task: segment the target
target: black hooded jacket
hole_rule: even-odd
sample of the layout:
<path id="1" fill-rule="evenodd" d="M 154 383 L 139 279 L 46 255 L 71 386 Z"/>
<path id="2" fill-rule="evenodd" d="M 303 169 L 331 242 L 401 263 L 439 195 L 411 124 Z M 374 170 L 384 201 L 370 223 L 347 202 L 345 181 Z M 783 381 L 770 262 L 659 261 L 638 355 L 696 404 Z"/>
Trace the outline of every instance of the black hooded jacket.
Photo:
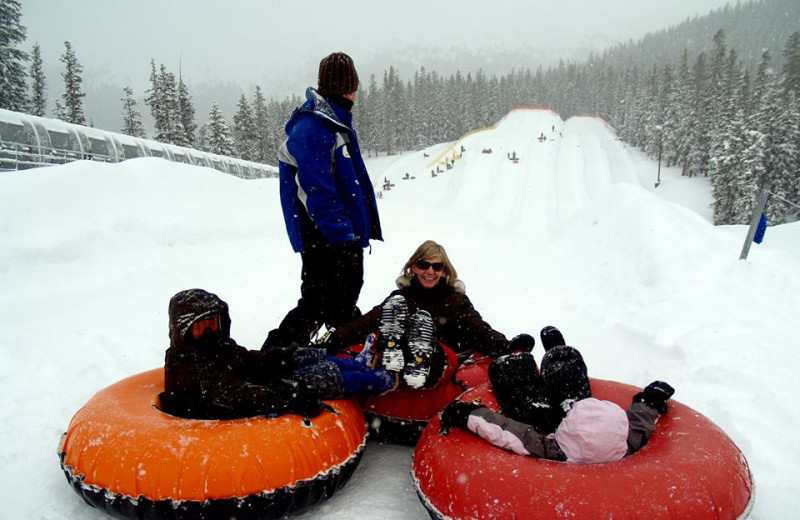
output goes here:
<path id="1" fill-rule="evenodd" d="M 170 345 L 165 357 L 165 391 L 162 397 L 162 408 L 167 413 L 181 417 L 197 419 L 230 419 L 262 415 L 277 415 L 287 413 L 296 413 L 315 417 L 322 409 L 321 401 L 308 388 L 293 377 L 294 365 L 291 352 L 278 350 L 252 351 L 238 345 L 230 336 L 230 318 L 227 304 L 216 295 L 200 289 L 190 289 L 177 293 L 169 302 L 169 327 Z M 218 334 L 195 341 L 188 335 L 193 323 L 218 313 L 221 319 L 221 328 Z"/>

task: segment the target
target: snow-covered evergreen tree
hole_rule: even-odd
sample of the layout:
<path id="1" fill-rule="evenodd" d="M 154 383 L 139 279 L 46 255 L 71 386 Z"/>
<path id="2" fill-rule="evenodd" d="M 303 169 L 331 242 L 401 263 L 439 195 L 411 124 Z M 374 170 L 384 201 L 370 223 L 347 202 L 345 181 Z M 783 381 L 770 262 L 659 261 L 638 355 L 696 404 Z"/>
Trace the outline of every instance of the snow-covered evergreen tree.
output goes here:
<path id="1" fill-rule="evenodd" d="M 56 99 L 54 103 L 53 115 L 57 119 L 64 120 L 68 119 L 67 118 L 66 112 L 60 100 Z"/>
<path id="2" fill-rule="evenodd" d="M 46 115 L 47 102 L 45 90 L 46 90 L 45 74 L 43 68 L 43 63 L 40 46 L 37 42 L 32 49 L 30 74 L 31 80 L 31 88 L 29 112 L 34 115 L 42 117 Z"/>
<path id="3" fill-rule="evenodd" d="M 373 153 L 377 154 L 384 140 L 381 134 L 382 107 L 382 92 L 378 86 L 376 76 L 371 73 L 368 84 L 367 89 L 361 89 L 356 101 L 358 106 L 357 130 L 359 135 L 359 142 L 367 156 L 372 156 Z"/>
<path id="4" fill-rule="evenodd" d="M 689 140 L 689 148 L 686 163 L 684 167 L 684 173 L 690 177 L 697 175 L 707 175 L 707 163 L 709 156 L 710 129 L 712 125 L 710 118 L 711 94 L 709 90 L 709 84 L 706 54 L 701 52 L 697 57 L 691 73 L 691 81 L 690 102 L 691 110 L 689 114 L 691 121 L 688 128 Z"/>
<path id="5" fill-rule="evenodd" d="M 757 129 L 749 129 L 745 131 L 742 153 L 738 155 L 737 159 L 739 170 L 735 176 L 735 188 L 737 197 L 734 201 L 733 223 L 746 224 L 751 219 L 761 188 L 766 177 L 765 161 L 766 145 L 767 147 L 766 136 Z"/>
<path id="6" fill-rule="evenodd" d="M 725 138 L 721 141 L 721 147 L 715 151 L 715 155 L 711 161 L 713 172 L 711 179 L 714 199 L 713 214 L 715 224 L 735 224 L 737 216 L 736 207 L 741 197 L 739 189 L 738 177 L 742 174 L 741 161 L 745 152 L 747 119 L 743 106 L 739 106 L 735 115 L 726 125 L 724 131 L 719 134 Z"/>
<path id="7" fill-rule="evenodd" d="M 157 73 L 154 60 L 151 60 L 151 72 L 150 76 L 151 86 L 146 93 L 145 103 L 150 107 L 154 122 L 154 139 L 161 142 L 183 146 L 192 146 L 183 123 L 184 114 L 181 109 L 180 96 L 174 74 L 168 70 L 163 63 Z M 186 111 L 188 121 L 192 122 L 193 109 L 190 102 L 183 107 Z M 185 98 L 184 103 L 188 101 L 188 92 Z"/>
<path id="8" fill-rule="evenodd" d="M 195 134 L 197 127 L 195 120 L 195 110 L 187 87 L 184 81 L 180 79 L 177 86 L 177 100 L 179 117 L 183 131 L 183 136 L 184 146 L 193 147 L 195 144 Z"/>
<path id="9" fill-rule="evenodd" d="M 0 0 L 0 108 L 16 111 L 25 111 L 28 106 L 26 91 L 26 78 L 25 63 L 28 59 L 28 54 L 17 47 L 24 41 L 26 36 L 26 29 L 21 23 L 21 3 L 16 0 Z"/>
<path id="10" fill-rule="evenodd" d="M 240 158 L 247 160 L 255 160 L 257 144 L 256 143 L 257 137 L 255 123 L 251 108 L 245 95 L 241 94 L 240 98 L 237 105 L 237 110 L 234 116 L 233 134 L 234 146 Z"/>
<path id="11" fill-rule="evenodd" d="M 196 132 L 195 141 L 195 148 L 199 150 L 208 151 L 209 149 L 207 136 L 208 134 L 208 124 L 203 122 L 198 128 Z"/>
<path id="12" fill-rule="evenodd" d="M 689 126 L 691 121 L 690 116 L 692 112 L 690 101 L 691 84 L 688 52 L 684 49 L 676 69 L 676 87 L 674 99 L 675 105 L 670 108 L 669 112 L 673 116 L 664 123 L 670 129 L 671 139 L 674 139 L 674 146 L 667 146 L 667 166 L 682 165 L 684 175 L 686 171 L 685 166 L 688 162 L 688 156 L 690 148 L 690 133 Z"/>
<path id="13" fill-rule="evenodd" d="M 400 113 L 400 105 L 402 102 L 402 84 L 394 67 L 392 66 L 384 73 L 383 82 L 383 97 L 380 129 L 380 133 L 383 138 L 382 147 L 387 154 L 391 155 L 401 150 L 400 137 L 402 133 L 402 123 Z"/>
<path id="14" fill-rule="evenodd" d="M 773 195 L 768 199 L 767 210 L 771 222 L 780 224 L 791 220 L 797 210 L 792 204 L 797 204 L 796 189 L 798 174 L 798 146 L 800 146 L 800 130 L 798 130 L 798 111 L 793 99 L 788 103 L 776 78 L 770 78 L 761 105 L 761 112 L 758 118 L 759 128 L 765 137 L 764 152 L 764 178 L 759 183 L 770 182 L 770 190 Z M 790 90 L 790 99 L 794 93 Z"/>
<path id="15" fill-rule="evenodd" d="M 789 37 L 783 51 L 784 63 L 782 76 L 783 80 L 784 89 L 786 93 L 793 91 L 796 97 L 800 97 L 800 32 L 794 32 Z"/>
<path id="16" fill-rule="evenodd" d="M 489 99 L 489 84 L 485 72 L 481 69 L 477 69 L 475 76 L 475 95 L 472 100 L 476 107 L 476 119 L 478 123 L 478 127 L 488 126 L 494 123 L 491 112 L 492 108 Z M 432 134 L 428 132 L 429 145 L 435 142 Z M 429 90 L 433 88 L 432 85 L 429 85 Z M 426 97 L 431 97 L 430 94 Z"/>
<path id="17" fill-rule="evenodd" d="M 234 145 L 230 129 L 217 103 L 214 102 L 209 114 L 209 120 L 207 124 L 206 143 L 206 150 L 215 154 L 227 156 L 234 156 Z"/>
<path id="18" fill-rule="evenodd" d="M 410 146 L 415 149 L 425 148 L 431 144 L 429 133 L 430 119 L 428 111 L 428 105 L 425 98 L 428 75 L 424 67 L 414 74 L 414 81 L 411 87 L 411 95 L 410 104 L 411 116 L 410 127 L 411 131 L 410 142 Z"/>
<path id="19" fill-rule="evenodd" d="M 159 140 L 163 142 L 184 146 L 189 145 L 185 130 L 182 121 L 177 84 L 174 74 L 166 69 L 165 65 L 160 65 L 159 81 L 162 87 L 163 105 L 166 109 L 165 118 L 166 125 Z"/>
<path id="20" fill-rule="evenodd" d="M 166 125 L 163 120 L 165 112 L 163 105 L 163 97 L 161 93 L 162 90 L 156 66 L 155 60 L 151 59 L 150 63 L 151 67 L 150 78 L 150 88 L 145 91 L 145 103 L 150 109 L 154 122 L 154 126 L 157 137 Z M 158 139 L 158 137 L 153 138 Z"/>
<path id="21" fill-rule="evenodd" d="M 65 90 L 61 97 L 63 101 L 63 107 L 65 119 L 68 122 L 81 125 L 85 125 L 86 121 L 83 104 L 83 99 L 86 94 L 82 88 L 82 77 L 83 67 L 78 61 L 75 53 L 70 42 L 65 40 L 65 53 L 60 57 L 60 61 L 65 64 L 65 69 L 62 75 L 65 86 Z"/>
<path id="22" fill-rule="evenodd" d="M 130 86 L 126 86 L 123 90 L 126 96 L 122 98 L 123 106 L 123 113 L 122 111 L 123 124 L 120 132 L 135 137 L 146 138 L 146 133 L 141 120 L 141 116 L 137 107 L 137 102 L 133 96 L 133 90 Z"/>
<path id="23" fill-rule="evenodd" d="M 741 96 L 747 95 L 742 86 L 742 78 L 736 52 L 731 50 L 716 80 L 718 93 L 715 103 L 716 105 L 713 129 L 710 140 L 710 155 L 708 163 L 708 172 L 712 179 L 717 175 L 726 175 L 718 170 L 725 165 L 721 159 L 729 153 L 730 145 L 729 141 L 730 137 L 729 132 L 733 127 L 734 119 L 744 124 L 744 113 L 742 109 L 747 103 L 747 98 Z"/>
<path id="24" fill-rule="evenodd" d="M 252 159 L 256 162 L 267 164 L 270 158 L 269 152 L 274 133 L 268 114 L 268 108 L 264 96 L 260 87 L 256 86 L 254 91 L 252 104 L 253 122 L 255 133 L 255 140 Z"/>

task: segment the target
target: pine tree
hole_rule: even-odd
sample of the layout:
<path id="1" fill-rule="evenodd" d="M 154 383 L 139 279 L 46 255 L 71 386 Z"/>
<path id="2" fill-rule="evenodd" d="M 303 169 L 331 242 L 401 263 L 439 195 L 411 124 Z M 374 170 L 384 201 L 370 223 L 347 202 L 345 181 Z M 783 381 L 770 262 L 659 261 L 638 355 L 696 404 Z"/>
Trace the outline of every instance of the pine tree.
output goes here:
<path id="1" fill-rule="evenodd" d="M 234 146 L 229 127 L 217 103 L 214 102 L 209 115 L 209 120 L 207 124 L 206 145 L 208 151 L 215 154 L 227 156 L 234 156 Z"/>
<path id="2" fill-rule="evenodd" d="M 729 121 L 721 135 L 725 135 L 724 146 L 718 150 L 712 160 L 714 167 L 714 172 L 711 178 L 714 202 L 713 211 L 714 222 L 716 225 L 735 224 L 737 216 L 735 210 L 736 202 L 741 198 L 738 190 L 739 186 L 737 180 L 738 176 L 741 175 L 740 161 L 745 151 L 747 118 L 743 109 L 740 105 L 735 116 Z"/>
<path id="3" fill-rule="evenodd" d="M 23 42 L 26 36 L 26 28 L 21 25 L 21 4 L 16 0 L 0 0 L 0 108 L 16 111 L 25 111 L 27 107 L 26 86 L 25 81 L 26 75 L 24 64 L 28 59 L 27 53 L 17 48 L 17 45 Z"/>
<path id="4" fill-rule="evenodd" d="M 785 47 L 783 51 L 784 61 L 783 75 L 784 89 L 786 93 L 793 91 L 796 97 L 800 97 L 800 32 L 794 32 L 788 39 Z"/>
<path id="5" fill-rule="evenodd" d="M 770 183 L 770 191 L 776 196 L 768 198 L 767 211 L 772 223 L 786 223 L 796 211 L 791 204 L 796 201 L 795 189 L 798 172 L 798 146 L 800 142 L 800 131 L 798 131 L 798 114 L 795 102 L 786 104 L 786 98 L 776 78 L 772 78 L 768 83 L 761 106 L 761 114 L 759 118 L 760 129 L 766 139 L 764 146 L 764 178 L 759 180 L 759 186 L 766 182 Z M 790 91 L 790 99 L 794 91 Z"/>
<path id="6" fill-rule="evenodd" d="M 183 141 L 185 146 L 194 146 L 195 142 L 195 134 L 197 127 L 195 120 L 195 110 L 186 85 L 180 78 L 177 88 L 177 97 L 179 118 L 183 132 Z"/>
<path id="7" fill-rule="evenodd" d="M 83 68 L 78 61 L 70 41 L 65 41 L 65 53 L 59 58 L 65 65 L 65 70 L 62 74 L 65 84 L 65 90 L 61 97 L 63 101 L 64 114 L 68 122 L 81 125 L 86 125 L 86 120 L 83 105 L 83 99 L 86 95 L 82 88 L 82 76 Z"/>
<path id="8" fill-rule="evenodd" d="M 689 138 L 689 146 L 686 164 L 684 166 L 684 173 L 690 177 L 707 173 L 707 167 L 709 144 L 709 130 L 711 123 L 709 118 L 710 112 L 710 98 L 706 55 L 702 51 L 698 56 L 692 69 L 691 78 L 690 104 L 691 108 L 689 115 L 691 119 L 688 130 Z"/>
<path id="9" fill-rule="evenodd" d="M 367 154 L 370 157 L 374 151 L 377 155 L 378 147 L 378 143 L 384 140 L 379 137 L 380 125 L 377 123 L 381 120 L 379 99 L 380 93 L 375 75 L 371 74 L 369 80 L 369 84 L 367 89 L 361 91 L 357 98 L 356 102 L 358 106 L 358 116 L 357 123 L 358 125 L 360 145 Z"/>
<path id="10" fill-rule="evenodd" d="M 124 88 L 125 97 L 121 99 L 123 103 L 123 111 L 122 115 L 123 121 L 122 133 L 135 137 L 146 138 L 146 134 L 141 120 L 141 116 L 137 108 L 137 103 L 133 96 L 133 90 L 129 85 Z"/>
<path id="11" fill-rule="evenodd" d="M 766 137 L 761 131 L 752 128 L 745 131 L 743 143 L 743 149 L 736 159 L 739 170 L 735 176 L 735 188 L 737 196 L 734 201 L 733 223 L 742 224 L 748 223 L 754 211 L 756 201 L 766 175 L 765 163 Z"/>
<path id="12" fill-rule="evenodd" d="M 146 93 L 145 103 L 150 107 L 154 122 L 154 139 L 161 142 L 175 144 L 179 146 L 191 146 L 190 139 L 182 122 L 185 115 L 192 125 L 193 109 L 190 102 L 184 108 L 186 115 L 182 112 L 179 100 L 179 93 L 174 74 L 168 70 L 163 63 L 157 73 L 155 62 L 151 60 L 151 73 L 150 77 L 151 87 Z"/>
<path id="13" fill-rule="evenodd" d="M 391 155 L 400 149 L 401 124 L 399 111 L 402 95 L 402 85 L 393 66 L 390 66 L 389 70 L 384 72 L 383 85 L 384 99 L 381 126 L 381 132 L 384 139 L 382 144 L 387 154 Z"/>
<path id="14" fill-rule="evenodd" d="M 428 107 L 425 101 L 425 97 L 427 94 L 427 88 L 429 75 L 423 66 L 415 74 L 412 89 L 413 93 L 410 100 L 412 113 L 411 120 L 412 137 L 411 146 L 415 148 L 424 148 L 431 144 L 429 140 L 429 129 L 430 121 L 428 113 Z"/>
<path id="15" fill-rule="evenodd" d="M 56 99 L 54 103 L 54 108 L 53 113 L 56 119 L 67 120 L 67 113 L 60 100 Z"/>
<path id="16" fill-rule="evenodd" d="M 674 156 L 667 155 L 667 166 L 681 165 L 683 169 L 682 174 L 686 174 L 685 166 L 688 162 L 691 139 L 690 124 L 691 105 L 690 101 L 691 79 L 689 64 L 688 52 L 685 48 L 678 63 L 676 75 L 677 86 L 675 96 L 676 106 L 673 117 L 667 124 L 673 127 L 672 132 L 675 139 Z"/>
<path id="17" fill-rule="evenodd" d="M 150 87 L 146 92 L 145 90 L 145 103 L 149 108 L 154 121 L 154 126 L 156 130 L 156 135 L 158 135 L 160 127 L 165 126 L 161 120 L 163 116 L 161 89 L 156 66 L 154 59 L 151 58 Z"/>
<path id="18" fill-rule="evenodd" d="M 32 49 L 32 62 L 30 72 L 30 76 L 32 80 L 31 88 L 30 105 L 29 110 L 31 114 L 42 117 L 46 114 L 46 109 L 47 101 L 45 92 L 46 88 L 45 77 L 43 69 L 43 63 L 40 46 L 37 42 Z"/>
<path id="19" fill-rule="evenodd" d="M 252 111 L 245 95 L 241 94 L 240 98 L 237 105 L 237 110 L 234 115 L 233 138 L 238 157 L 247 160 L 253 160 L 256 154 L 256 129 Z"/>
<path id="20" fill-rule="evenodd" d="M 208 143 L 208 124 L 203 122 L 198 128 L 196 132 L 195 144 L 195 148 L 199 150 L 208 151 L 209 148 Z"/>
<path id="21" fill-rule="evenodd" d="M 722 165 L 720 158 L 728 154 L 730 147 L 730 136 L 728 132 L 734 120 L 743 120 L 744 114 L 742 107 L 746 105 L 746 98 L 740 97 L 745 94 L 742 87 L 742 80 L 736 52 L 731 50 L 716 80 L 716 87 L 718 98 L 715 102 L 717 104 L 710 144 L 710 154 L 708 168 L 709 175 L 713 178 L 720 173 L 719 169 Z"/>
<path id="22" fill-rule="evenodd" d="M 179 146 L 188 146 L 189 144 L 182 121 L 182 115 L 180 110 L 178 90 L 174 74 L 166 69 L 163 63 L 160 68 L 159 80 L 162 86 L 163 103 L 166 110 L 165 119 L 166 125 L 161 141 L 168 143 L 175 144 Z"/>
<path id="23" fill-rule="evenodd" d="M 254 91 L 252 107 L 253 117 L 253 122 L 255 129 L 255 140 L 252 160 L 257 162 L 267 164 L 270 157 L 269 153 L 270 145 L 273 139 L 274 131 L 270 126 L 270 120 L 268 116 L 268 108 L 264 97 L 260 87 L 256 86 Z"/>

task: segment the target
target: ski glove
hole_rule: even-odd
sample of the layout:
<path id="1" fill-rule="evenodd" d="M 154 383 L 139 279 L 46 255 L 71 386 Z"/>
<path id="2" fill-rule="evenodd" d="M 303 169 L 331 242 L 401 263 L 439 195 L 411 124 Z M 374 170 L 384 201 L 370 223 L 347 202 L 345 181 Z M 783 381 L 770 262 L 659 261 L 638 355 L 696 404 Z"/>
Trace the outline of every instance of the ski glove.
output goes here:
<path id="1" fill-rule="evenodd" d="M 674 394 L 675 390 L 668 383 L 661 381 L 654 381 L 645 387 L 643 391 L 636 394 L 633 398 L 633 403 L 641 402 L 663 414 L 667 412 L 667 406 L 666 401 Z"/>
<path id="2" fill-rule="evenodd" d="M 441 413 L 439 434 L 443 435 L 447 435 L 452 427 L 456 426 L 466 428 L 469 415 L 475 410 L 484 407 L 477 401 L 468 402 L 456 400 L 445 407 Z"/>
<path id="3" fill-rule="evenodd" d="M 523 333 L 515 336 L 510 341 L 508 345 L 508 351 L 513 353 L 515 352 L 530 353 L 534 349 L 535 343 L 535 339 L 531 335 Z"/>
<path id="4" fill-rule="evenodd" d="M 564 346 L 566 343 L 560 330 L 553 326 L 545 326 L 540 332 L 540 339 L 542 340 L 542 344 L 546 352 L 552 348 L 558 346 Z"/>
<path id="5" fill-rule="evenodd" d="M 318 394 L 314 391 L 304 384 L 299 384 L 296 391 L 296 395 L 292 406 L 293 412 L 302 415 L 306 419 L 315 417 L 327 410 L 333 411 L 331 407 L 322 402 Z"/>

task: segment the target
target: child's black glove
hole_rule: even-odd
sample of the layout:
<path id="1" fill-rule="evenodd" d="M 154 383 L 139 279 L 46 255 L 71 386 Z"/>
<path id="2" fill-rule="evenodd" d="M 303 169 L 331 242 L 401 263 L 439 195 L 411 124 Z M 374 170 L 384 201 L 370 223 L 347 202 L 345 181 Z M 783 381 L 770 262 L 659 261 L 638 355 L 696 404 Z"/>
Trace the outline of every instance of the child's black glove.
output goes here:
<path id="1" fill-rule="evenodd" d="M 316 417 L 326 410 L 332 410 L 329 406 L 322 402 L 318 393 L 304 384 L 298 384 L 296 394 L 293 404 L 293 412 L 302 415 L 307 419 Z"/>
<path id="2" fill-rule="evenodd" d="M 261 350 L 257 356 L 256 363 L 256 376 L 257 380 L 267 380 L 271 377 L 285 377 L 291 375 L 295 368 L 292 349 L 283 347 L 275 347 Z"/>
<path id="3" fill-rule="evenodd" d="M 482 407 L 478 401 L 467 402 L 456 400 L 446 406 L 441 413 L 439 434 L 443 435 L 447 435 L 452 427 L 457 426 L 466 428 L 468 418 L 471 412 Z"/>
<path id="4" fill-rule="evenodd" d="M 514 352 L 530 353 L 534 349 L 535 343 L 535 339 L 531 335 L 523 333 L 518 335 L 511 339 L 508 345 L 508 351 L 513 353 Z"/>
<path id="5" fill-rule="evenodd" d="M 654 381 L 645 387 L 643 391 L 636 394 L 633 398 L 633 402 L 641 402 L 653 408 L 662 414 L 667 412 L 667 406 L 666 402 L 674 394 L 675 390 L 668 383 L 661 381 Z"/>

